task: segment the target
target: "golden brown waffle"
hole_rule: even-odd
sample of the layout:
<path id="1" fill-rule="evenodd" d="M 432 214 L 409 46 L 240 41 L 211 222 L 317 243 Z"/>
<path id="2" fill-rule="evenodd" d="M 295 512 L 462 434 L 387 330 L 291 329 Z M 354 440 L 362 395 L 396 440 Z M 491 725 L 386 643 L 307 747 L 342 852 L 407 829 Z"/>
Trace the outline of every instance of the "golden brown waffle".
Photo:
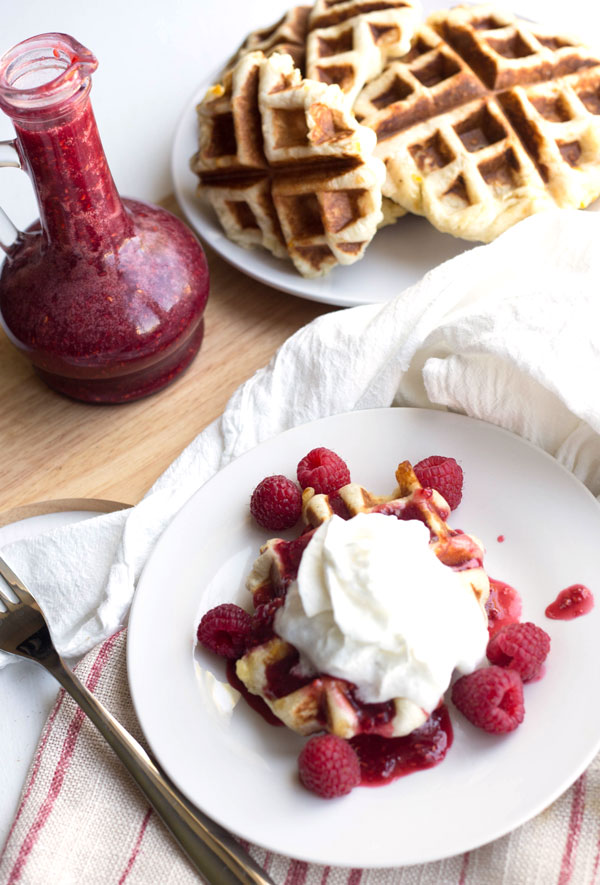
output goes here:
<path id="1" fill-rule="evenodd" d="M 489 241 L 521 218 L 550 207 L 584 208 L 600 194 L 600 57 L 573 39 L 552 33 L 486 5 L 445 10 L 432 15 L 416 34 L 409 54 L 390 62 L 384 72 L 365 87 L 353 106 L 358 119 L 375 130 L 379 142 L 375 153 L 385 161 L 387 172 L 384 193 L 412 212 L 424 215 L 440 230 L 468 239 Z"/>
<path id="2" fill-rule="evenodd" d="M 296 66 L 303 74 L 305 69 L 306 41 L 308 30 L 308 22 L 311 6 L 298 6 L 292 8 L 272 26 L 254 31 L 250 33 L 233 58 L 228 64 L 225 71 L 232 69 L 240 58 L 252 51 L 262 51 L 267 57 L 274 52 L 291 55 Z"/>
<path id="3" fill-rule="evenodd" d="M 395 224 L 398 219 L 406 215 L 407 211 L 397 203 L 389 198 L 383 196 L 381 205 L 382 219 L 378 225 L 378 229 L 390 225 Z"/>
<path id="4" fill-rule="evenodd" d="M 419 21 L 418 0 L 381 0 L 375 3 L 370 0 L 315 0 L 308 22 L 308 33 L 306 43 L 306 75 L 311 79 L 327 83 L 337 83 L 345 94 L 350 108 L 366 82 L 380 74 L 388 57 L 402 55 L 409 51 L 411 39 Z"/>
<path id="5" fill-rule="evenodd" d="M 382 513 L 402 519 L 420 519 L 430 530 L 430 546 L 440 560 L 455 571 L 475 595 L 484 614 L 489 591 L 489 580 L 482 564 L 484 552 L 480 542 L 462 532 L 450 529 L 446 522 L 451 510 L 438 492 L 422 488 L 410 464 L 402 461 L 396 472 L 397 488 L 390 496 L 375 496 L 359 485 L 352 483 L 339 490 L 339 497 L 331 499 L 326 495 L 315 495 L 312 489 L 305 490 L 303 497 L 303 516 L 308 531 L 293 542 L 271 539 L 265 544 L 248 577 L 247 586 L 257 606 L 284 595 L 295 573 L 303 550 L 315 529 L 336 512 L 348 519 L 359 513 Z M 247 652 L 236 664 L 237 675 L 251 693 L 261 696 L 275 714 L 291 729 L 303 735 L 325 730 L 346 738 L 368 731 L 387 737 L 406 735 L 424 723 L 429 714 L 407 699 L 397 698 L 384 704 L 368 705 L 370 715 L 364 716 L 364 707 L 357 698 L 353 686 L 343 680 L 322 674 L 308 679 L 292 690 L 282 693 L 273 688 L 270 673 L 277 672 L 282 685 L 289 685 L 289 676 L 298 660 L 297 651 L 289 644 L 276 636 Z"/>
<path id="6" fill-rule="evenodd" d="M 209 200 L 229 237 L 244 247 L 263 245 L 278 257 L 289 256 L 301 274 L 308 277 L 322 275 L 338 264 L 350 264 L 361 258 L 381 219 L 381 186 L 385 172 L 382 162 L 373 157 L 375 138 L 372 130 L 359 125 L 344 105 L 344 97 L 338 87 L 303 80 L 290 55 L 273 54 L 267 59 L 261 51 L 245 54 L 220 85 L 213 87 L 198 107 L 199 129 L 199 150 L 191 162 L 200 179 L 199 192 Z"/>

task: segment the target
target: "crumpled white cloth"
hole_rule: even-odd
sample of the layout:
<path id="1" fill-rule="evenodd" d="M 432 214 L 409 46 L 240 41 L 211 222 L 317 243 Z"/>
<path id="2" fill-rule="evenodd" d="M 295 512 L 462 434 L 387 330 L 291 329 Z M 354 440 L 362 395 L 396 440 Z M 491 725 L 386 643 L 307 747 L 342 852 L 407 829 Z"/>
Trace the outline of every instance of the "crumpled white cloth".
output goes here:
<path id="1" fill-rule="evenodd" d="M 235 391 L 222 416 L 203 431 L 178 457 L 135 508 L 102 516 L 5 546 L 1 553 L 34 592 L 47 615 L 58 649 L 66 656 L 78 656 L 112 633 L 125 621 L 137 580 L 153 545 L 176 512 L 203 483 L 234 458 L 261 442 L 295 425 L 340 412 L 373 407 L 406 406 L 445 408 L 501 425 L 549 451 L 597 495 L 600 490 L 600 214 L 558 210 L 525 219 L 489 245 L 477 247 L 437 267 L 415 285 L 384 304 L 357 307 L 323 315 L 286 340 L 270 363 Z M 10 658 L 3 654 L 0 667 Z"/>

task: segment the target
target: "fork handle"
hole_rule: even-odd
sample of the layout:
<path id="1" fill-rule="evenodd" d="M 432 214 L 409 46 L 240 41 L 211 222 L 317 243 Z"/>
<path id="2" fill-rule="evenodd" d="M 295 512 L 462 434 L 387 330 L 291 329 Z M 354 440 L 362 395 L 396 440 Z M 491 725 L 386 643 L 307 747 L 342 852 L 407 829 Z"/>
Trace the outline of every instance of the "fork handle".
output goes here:
<path id="1" fill-rule="evenodd" d="M 273 881 L 252 859 L 229 833 L 201 812 L 192 808 L 166 779 L 140 745 L 66 666 L 60 659 L 47 667 L 50 671 L 88 716 L 121 760 L 139 787 L 188 856 L 194 866 L 208 882 L 217 885 L 273 885 Z"/>

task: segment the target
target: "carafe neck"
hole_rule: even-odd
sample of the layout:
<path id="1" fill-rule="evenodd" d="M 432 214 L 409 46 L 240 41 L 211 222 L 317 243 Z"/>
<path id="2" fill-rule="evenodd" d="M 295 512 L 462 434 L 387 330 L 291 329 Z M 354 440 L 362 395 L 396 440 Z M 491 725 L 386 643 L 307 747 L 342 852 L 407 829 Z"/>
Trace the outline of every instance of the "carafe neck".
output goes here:
<path id="1" fill-rule="evenodd" d="M 5 55 L 0 62 L 0 106 L 12 119 L 17 138 L 16 144 L 23 167 L 30 174 L 38 202 L 42 230 L 51 245 L 87 255 L 116 249 L 130 233 L 130 221 L 116 188 L 105 156 L 89 97 L 91 74 L 98 64 L 91 52 L 66 35 L 46 34 L 24 42 Z"/>

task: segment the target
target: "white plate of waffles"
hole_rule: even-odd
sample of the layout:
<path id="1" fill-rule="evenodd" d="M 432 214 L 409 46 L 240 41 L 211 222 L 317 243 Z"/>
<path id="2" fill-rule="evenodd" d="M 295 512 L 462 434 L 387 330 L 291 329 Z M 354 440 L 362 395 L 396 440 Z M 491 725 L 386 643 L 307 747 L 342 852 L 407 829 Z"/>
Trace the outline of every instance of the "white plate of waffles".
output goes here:
<path id="1" fill-rule="evenodd" d="M 419 280 L 428 270 L 478 243 L 488 242 L 533 213 L 559 208 L 588 208 L 600 194 L 600 54 L 576 37 L 512 15 L 489 4 L 440 9 L 425 18 L 414 0 L 383 0 L 374 12 L 360 0 L 315 0 L 313 7 L 294 7 L 272 28 L 252 32 L 222 74 L 203 86 L 187 105 L 176 133 L 172 161 L 175 191 L 184 213 L 200 235 L 227 260 L 254 278 L 293 294 L 341 306 L 385 301 Z"/>
<path id="2" fill-rule="evenodd" d="M 164 532 L 142 574 L 133 604 L 128 634 L 128 671 L 134 705 L 145 735 L 162 768 L 194 804 L 235 834 L 268 850 L 311 862 L 348 867 L 391 867 L 426 862 L 462 853 L 502 836 L 542 811 L 568 788 L 592 760 L 600 745 L 600 707 L 594 702 L 600 657 L 600 605 L 573 621 L 549 620 L 544 611 L 562 589 L 579 582 L 600 593 L 600 508 L 591 494 L 550 456 L 510 433 L 486 423 L 443 411 L 392 408 L 360 411 L 324 419 L 291 430 L 255 448 L 226 467 L 194 495 Z M 354 481 L 381 495 L 393 490 L 395 468 L 402 459 L 415 463 L 433 453 L 456 457 L 465 474 L 463 500 L 447 522 L 479 537 L 486 548 L 484 566 L 490 575 L 515 587 L 523 598 L 522 620 L 534 621 L 550 634 L 552 646 L 542 679 L 525 685 L 525 720 L 509 735 L 490 735 L 472 726 L 449 704 L 455 740 L 441 764 L 376 788 L 359 787 L 343 798 L 324 801 L 300 786 L 296 759 L 305 739 L 284 728 L 272 727 L 242 700 L 233 704 L 222 660 L 196 647 L 196 629 L 202 614 L 220 603 L 233 602 L 252 609 L 244 582 L 261 546 L 273 534 L 257 527 L 248 512 L 250 493 L 263 477 L 278 472 L 294 478 L 298 461 L 315 446 L 327 446 L 345 458 Z M 557 870 L 562 849 L 557 839 Z"/>
<path id="3" fill-rule="evenodd" d="M 210 80 L 195 93 L 185 108 L 177 128 L 172 153 L 172 175 L 176 197 L 187 220 L 200 237 L 223 258 L 245 274 L 278 290 L 319 302 L 343 307 L 387 301 L 417 281 L 429 270 L 438 264 L 461 253 L 475 245 L 438 232 L 426 219 L 412 215 L 401 217 L 394 225 L 381 229 L 372 240 L 363 258 L 349 267 L 337 266 L 325 276 L 311 279 L 302 277 L 289 261 L 276 257 L 263 249 L 247 249 L 228 239 L 211 207 L 199 199 L 197 193 L 198 178 L 190 168 L 190 159 L 197 149 L 197 120 L 196 107 L 214 81 Z"/>

